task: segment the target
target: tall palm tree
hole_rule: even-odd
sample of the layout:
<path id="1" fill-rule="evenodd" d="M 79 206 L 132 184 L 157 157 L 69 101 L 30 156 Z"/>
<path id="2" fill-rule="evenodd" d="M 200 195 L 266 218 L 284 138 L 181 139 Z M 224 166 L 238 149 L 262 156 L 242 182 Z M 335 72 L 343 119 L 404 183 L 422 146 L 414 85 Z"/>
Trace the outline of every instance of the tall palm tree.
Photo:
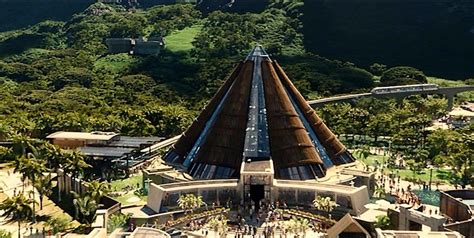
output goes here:
<path id="1" fill-rule="evenodd" d="M 52 194 L 52 180 L 51 175 L 46 175 L 48 176 L 39 176 L 35 181 L 34 186 L 38 192 L 40 196 L 39 198 L 40 200 L 40 210 L 44 209 L 43 208 L 43 202 L 44 196 L 48 196 Z"/>
<path id="2" fill-rule="evenodd" d="M 11 136 L 13 144 L 12 147 L 15 154 L 15 155 L 20 156 L 26 156 L 29 151 L 37 146 L 38 142 L 36 139 L 33 139 L 26 135 L 22 134 L 15 134 Z"/>
<path id="3" fill-rule="evenodd" d="M 70 173 L 72 174 L 73 178 L 77 178 L 76 177 L 84 172 L 84 169 L 91 167 L 90 165 L 85 162 L 85 155 L 78 151 L 68 151 L 64 153 L 65 159 L 64 164 L 64 168 L 65 172 Z"/>
<path id="4" fill-rule="evenodd" d="M 18 222 L 18 238 L 22 237 L 21 236 L 21 222 L 27 220 L 32 217 L 34 213 L 30 205 L 33 201 L 29 199 L 20 193 L 12 197 L 10 197 L 3 201 L 0 205 L 0 210 L 3 210 L 4 212 L 2 216 L 5 217 L 9 217 L 13 220 Z"/>
<path id="5" fill-rule="evenodd" d="M 34 186 L 36 179 L 43 176 L 43 172 L 47 171 L 44 165 L 44 161 L 38 160 L 33 153 L 28 153 L 26 159 L 24 156 L 17 158 L 16 162 L 15 163 L 15 172 L 18 172 L 22 174 L 23 187 L 23 191 L 24 191 L 25 185 L 25 181 L 26 179 L 30 179 L 33 185 Z M 35 202 L 33 202 L 33 221 L 37 220 L 36 219 L 35 214 Z M 34 199 L 34 188 L 33 186 L 32 192 L 33 196 L 33 201 Z"/>
<path id="6" fill-rule="evenodd" d="M 64 152 L 61 148 L 48 142 L 44 142 L 39 149 L 42 152 L 40 152 L 43 156 L 47 162 L 47 166 L 53 171 L 57 171 L 58 168 L 60 168 L 60 165 L 63 164 L 65 159 Z"/>
<path id="7" fill-rule="evenodd" d="M 28 158 L 27 160 L 26 156 L 19 156 L 18 158 L 17 156 L 13 162 L 14 173 L 18 173 L 22 174 L 21 181 L 22 179 L 23 186 L 26 179 L 26 174 L 23 174 L 22 172 L 24 169 L 26 163 L 28 163 Z"/>

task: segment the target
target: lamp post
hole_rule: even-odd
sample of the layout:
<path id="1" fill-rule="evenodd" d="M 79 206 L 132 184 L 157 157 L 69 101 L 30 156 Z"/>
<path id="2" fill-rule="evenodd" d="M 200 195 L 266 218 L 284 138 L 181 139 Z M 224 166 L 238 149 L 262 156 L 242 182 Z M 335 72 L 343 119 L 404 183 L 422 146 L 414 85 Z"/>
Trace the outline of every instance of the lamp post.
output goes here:
<path id="1" fill-rule="evenodd" d="M 152 180 L 148 178 L 143 182 L 145 182 L 144 185 L 144 189 L 143 187 L 145 195 L 148 195 L 150 183 Z"/>
<path id="2" fill-rule="evenodd" d="M 432 177 L 433 166 L 432 166 L 429 162 L 427 167 L 431 170 L 430 171 L 429 183 L 428 187 L 429 185 L 429 189 L 431 192 Z"/>
<path id="3" fill-rule="evenodd" d="M 35 202 L 34 191 L 34 187 L 33 185 L 32 189 L 29 194 L 29 198 L 32 200 L 33 214 L 32 219 L 34 224 L 35 223 L 36 223 Z"/>

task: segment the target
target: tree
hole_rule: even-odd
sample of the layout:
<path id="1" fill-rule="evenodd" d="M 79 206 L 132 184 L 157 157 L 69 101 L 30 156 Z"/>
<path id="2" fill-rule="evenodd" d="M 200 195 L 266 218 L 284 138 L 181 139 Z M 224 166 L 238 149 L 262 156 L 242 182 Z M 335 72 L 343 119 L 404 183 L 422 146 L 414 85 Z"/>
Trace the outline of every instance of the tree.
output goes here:
<path id="1" fill-rule="evenodd" d="M 380 215 L 376 217 L 376 221 L 374 225 L 376 227 L 374 228 L 379 228 L 383 230 L 387 229 L 391 229 L 393 227 L 390 218 L 386 215 Z"/>
<path id="2" fill-rule="evenodd" d="M 0 238 L 12 238 L 12 234 L 9 232 L 5 230 L 0 229 Z"/>
<path id="3" fill-rule="evenodd" d="M 192 211 L 200 207 L 205 204 L 202 198 L 203 197 L 199 195 L 197 196 L 193 194 L 182 194 L 178 199 L 178 206 L 182 209 L 187 213 L 188 211 Z"/>
<path id="4" fill-rule="evenodd" d="M 61 167 L 62 164 L 64 164 L 65 157 L 64 153 L 65 153 L 61 148 L 55 145 L 48 142 L 44 142 L 38 149 L 43 156 L 46 160 L 47 161 L 46 165 L 53 171 L 57 171 L 57 169 Z"/>
<path id="5" fill-rule="evenodd" d="M 378 76 L 381 76 L 383 72 L 387 70 L 387 66 L 383 64 L 375 63 L 371 65 L 370 66 L 369 68 L 371 73 Z"/>
<path id="6" fill-rule="evenodd" d="M 85 155 L 78 151 L 66 151 L 64 154 L 65 158 L 66 158 L 64 162 L 64 171 L 67 173 L 72 173 L 72 177 L 75 178 L 79 175 L 83 173 L 85 168 L 90 168 L 91 166 L 85 162 Z"/>
<path id="7" fill-rule="evenodd" d="M 388 113 L 378 113 L 374 115 L 370 115 L 369 120 L 369 122 L 367 126 L 367 131 L 374 139 L 374 143 L 376 143 L 378 139 L 379 136 L 388 135 L 390 134 L 392 122 L 393 122 L 391 115 Z"/>
<path id="8" fill-rule="evenodd" d="M 86 194 L 92 198 L 98 205 L 99 203 L 101 198 L 107 194 L 111 191 L 110 184 L 109 184 L 106 182 L 99 182 L 98 180 L 94 180 L 94 181 L 86 183 L 87 191 L 87 193 Z"/>
<path id="9" fill-rule="evenodd" d="M 36 180 L 34 184 L 34 186 L 38 192 L 40 201 L 40 210 L 44 209 L 43 208 L 43 200 L 45 196 L 50 196 L 52 193 L 52 179 L 50 175 L 46 175 L 48 176 L 39 176 Z"/>
<path id="10" fill-rule="evenodd" d="M 406 66 L 400 66 L 394 67 L 389 69 L 382 74 L 380 81 L 383 86 L 405 85 L 408 84 L 420 84 L 427 83 L 427 79 L 423 72 L 415 68 Z"/>
<path id="11" fill-rule="evenodd" d="M 446 163 L 452 168 L 451 181 L 453 184 L 461 186 L 464 190 L 468 185 L 474 185 L 474 157 L 472 156 L 474 153 L 474 139 L 472 138 L 472 134 L 465 134 L 463 133 L 449 142 L 448 147 L 448 151 L 449 155 L 448 159 Z"/>
<path id="12" fill-rule="evenodd" d="M 381 198 L 385 197 L 385 189 L 384 187 L 380 185 L 376 185 L 375 191 L 374 192 L 374 196 L 379 197 L 377 198 Z"/>
<path id="13" fill-rule="evenodd" d="M 33 153 L 28 153 L 28 156 L 26 160 L 23 160 L 23 165 L 22 165 L 20 173 L 22 173 L 22 177 L 24 178 L 28 178 L 32 183 L 33 189 L 31 190 L 33 198 L 33 219 L 34 223 L 36 221 L 35 210 L 35 206 L 36 202 L 34 201 L 35 193 L 34 185 L 35 185 L 37 178 L 39 178 L 43 176 L 43 172 L 47 171 L 46 170 L 45 164 L 44 166 L 45 161 L 39 160 L 36 157 Z"/>
<path id="14" fill-rule="evenodd" d="M 13 153 L 17 156 L 26 156 L 28 152 L 32 152 L 30 151 L 38 144 L 38 140 L 32 139 L 28 136 L 24 134 L 14 134 L 11 139 L 12 139 L 13 144 L 12 145 Z"/>
<path id="15" fill-rule="evenodd" d="M 73 193 L 74 197 L 73 202 L 75 209 L 75 211 L 76 219 L 80 219 L 81 223 L 91 224 L 94 217 L 95 213 L 98 208 L 98 205 L 94 199 L 93 199 L 89 196 L 82 196 L 82 197 L 77 194 Z"/>
<path id="16" fill-rule="evenodd" d="M 115 229 L 120 228 L 125 228 L 126 225 L 130 217 L 130 214 L 126 214 L 118 213 L 110 216 L 107 225 L 107 231 L 108 233 L 112 233 Z"/>
<path id="17" fill-rule="evenodd" d="M 11 136 L 12 132 L 12 128 L 6 124 L 1 123 L 0 126 L 0 141 L 4 141 Z"/>
<path id="18" fill-rule="evenodd" d="M 34 201 L 25 197 L 23 194 L 20 193 L 12 197 L 6 199 L 0 204 L 0 208 L 3 212 L 2 216 L 7 218 L 10 217 L 14 221 L 18 222 L 18 238 L 22 237 L 21 236 L 21 222 L 30 219 L 33 215 L 33 211 L 30 205 Z"/>
<path id="19" fill-rule="evenodd" d="M 316 196 L 314 200 L 313 199 L 313 204 L 316 209 L 324 211 L 328 213 L 331 213 L 333 209 L 337 207 L 339 205 L 329 197 Z"/>
<path id="20" fill-rule="evenodd" d="M 359 158 L 363 160 L 367 159 L 370 155 L 370 150 L 368 146 L 364 146 L 361 148 L 356 150 L 355 153 Z"/>
<path id="21" fill-rule="evenodd" d="M 69 228 L 72 221 L 71 218 L 64 216 L 60 216 L 58 217 L 53 217 L 49 218 L 46 222 L 46 226 L 50 229 L 52 230 L 53 235 L 55 235 L 58 233 L 66 231 Z"/>
<path id="22" fill-rule="evenodd" d="M 440 129 L 433 131 L 427 136 L 426 143 L 426 147 L 429 152 L 429 159 L 433 165 L 441 165 L 445 163 L 448 159 L 447 157 L 449 152 L 448 151 L 448 146 L 451 140 L 452 141 L 454 137 L 459 136 L 457 131 L 450 130 L 445 130 Z"/>
<path id="23" fill-rule="evenodd" d="M 356 89 L 363 88 L 368 88 L 373 87 L 374 83 L 372 74 L 362 69 L 353 67 L 344 67 L 336 70 L 330 76 L 335 79 L 342 82 L 341 88 L 342 87 L 344 91 L 352 91 Z"/>
<path id="24" fill-rule="evenodd" d="M 414 176 L 420 173 L 422 169 L 426 166 L 429 153 L 426 149 L 422 148 L 419 148 L 413 149 L 410 148 L 405 151 L 406 158 L 406 162 L 408 166 L 412 171 Z"/>
<path id="25" fill-rule="evenodd" d="M 218 215 L 213 217 L 212 217 L 207 224 L 211 230 L 213 230 L 221 235 L 224 235 L 227 231 L 228 227 L 227 222 L 228 222 L 227 218 L 223 215 Z"/>

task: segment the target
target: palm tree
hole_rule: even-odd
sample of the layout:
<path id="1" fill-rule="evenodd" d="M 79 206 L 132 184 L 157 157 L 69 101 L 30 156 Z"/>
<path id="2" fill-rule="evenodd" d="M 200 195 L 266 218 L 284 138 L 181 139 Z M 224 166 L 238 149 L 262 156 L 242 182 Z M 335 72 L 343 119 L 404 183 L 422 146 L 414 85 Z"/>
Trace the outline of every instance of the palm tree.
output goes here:
<path id="1" fill-rule="evenodd" d="M 209 220 L 208 225 L 210 229 L 223 235 L 227 232 L 228 227 L 227 222 L 228 222 L 227 218 L 223 215 L 220 215 L 213 217 Z"/>
<path id="2" fill-rule="evenodd" d="M 18 156 L 26 156 L 26 154 L 38 144 L 38 141 L 29 137 L 29 136 L 22 134 L 15 134 L 11 136 L 13 144 L 12 146 L 13 150 L 13 152 Z"/>
<path id="3" fill-rule="evenodd" d="M 314 205 L 316 209 L 324 211 L 328 213 L 331 213 L 334 208 L 338 206 L 338 204 L 334 201 L 332 201 L 330 197 L 328 197 L 316 196 L 314 200 L 313 201 L 313 205 Z"/>
<path id="4" fill-rule="evenodd" d="M 24 183 L 26 179 L 26 174 L 23 174 L 22 172 L 24 169 L 26 163 L 28 163 L 28 159 L 24 156 L 19 156 L 18 158 L 17 156 L 13 162 L 14 173 L 18 173 L 22 174 L 22 176 L 21 180 L 23 184 L 23 189 L 24 187 Z"/>
<path id="5" fill-rule="evenodd" d="M 75 211 L 76 219 L 79 219 L 79 215 L 81 215 L 81 222 L 83 223 L 90 224 L 93 217 L 98 207 L 98 205 L 95 200 L 88 196 L 79 197 L 78 195 L 73 192 L 73 193 L 75 197 L 73 201 L 73 203 L 75 207 Z"/>
<path id="6" fill-rule="evenodd" d="M 355 154 L 363 161 L 364 161 L 369 157 L 371 153 L 370 154 L 370 150 L 368 146 L 363 146 L 363 147 L 357 150 L 356 150 Z"/>
<path id="7" fill-rule="evenodd" d="M 374 197 L 375 196 L 379 198 L 381 198 L 385 196 L 385 190 L 383 186 L 376 186 L 374 193 Z"/>
<path id="8" fill-rule="evenodd" d="M 28 153 L 28 159 L 23 161 L 23 165 L 20 172 L 23 174 L 22 178 L 29 178 L 34 186 L 36 179 L 43 176 L 43 172 L 45 172 L 46 168 L 44 164 L 45 161 L 38 160 L 33 153 Z M 35 202 L 33 202 L 33 213 L 35 214 Z M 33 196 L 33 201 L 34 199 L 34 188 L 33 186 L 32 192 Z M 35 216 L 35 215 L 33 215 L 33 219 L 34 223 L 36 221 Z"/>
<path id="9" fill-rule="evenodd" d="M 69 172 L 72 173 L 72 177 L 74 178 L 78 177 L 76 176 L 83 173 L 84 169 L 91 167 L 90 165 L 85 162 L 85 155 L 78 151 L 68 151 L 64 153 L 65 158 L 66 158 L 64 162 L 64 168 L 65 172 Z"/>
<path id="10" fill-rule="evenodd" d="M 309 220 L 302 218 L 292 217 L 288 223 L 286 229 L 287 229 L 289 233 L 293 233 L 298 236 L 301 232 L 304 236 L 305 235 L 307 230 L 310 228 L 309 223 L 310 225 Z"/>
<path id="11" fill-rule="evenodd" d="M 53 235 L 55 235 L 60 232 L 62 232 L 66 230 L 70 227 L 71 221 L 72 223 L 71 218 L 64 216 L 61 216 L 57 217 L 53 217 L 47 220 L 46 222 L 46 226 L 53 231 Z"/>
<path id="12" fill-rule="evenodd" d="M 193 194 L 183 194 L 182 196 L 181 194 L 178 200 L 178 206 L 185 211 L 186 214 L 188 211 L 192 211 L 200 207 L 205 204 L 202 198 L 203 197 L 199 195 L 197 196 Z"/>
<path id="13" fill-rule="evenodd" d="M 386 215 L 380 215 L 376 217 L 376 223 L 374 224 L 375 228 L 386 229 L 390 229 L 391 227 L 391 222 L 390 218 Z"/>
<path id="14" fill-rule="evenodd" d="M 4 212 L 2 216 L 5 217 L 11 217 L 11 219 L 18 222 L 18 238 L 22 237 L 21 236 L 21 221 L 27 220 L 33 216 L 33 211 L 31 207 L 30 208 L 30 203 L 35 202 L 20 193 L 12 197 L 10 197 L 3 201 L 0 205 L 0 210 L 3 210 Z"/>
<path id="15" fill-rule="evenodd" d="M 54 171 L 57 171 L 58 168 L 60 168 L 60 165 L 63 164 L 65 159 L 64 152 L 61 148 L 48 142 L 46 142 L 42 144 L 42 146 L 38 149 L 42 152 L 40 152 L 45 158 L 47 162 L 48 167 Z"/>
<path id="16" fill-rule="evenodd" d="M 88 189 L 87 194 L 98 204 L 100 200 L 100 198 L 104 196 L 109 193 L 111 189 L 109 184 L 105 182 L 99 182 L 98 180 L 94 180 L 94 181 L 86 183 L 87 191 Z"/>
<path id="17" fill-rule="evenodd" d="M 51 175 L 46 175 L 48 176 L 39 176 L 35 181 L 34 186 L 38 192 L 40 196 L 39 198 L 40 200 L 40 210 L 44 209 L 43 208 L 43 202 L 44 196 L 48 196 L 52 194 L 52 180 Z"/>

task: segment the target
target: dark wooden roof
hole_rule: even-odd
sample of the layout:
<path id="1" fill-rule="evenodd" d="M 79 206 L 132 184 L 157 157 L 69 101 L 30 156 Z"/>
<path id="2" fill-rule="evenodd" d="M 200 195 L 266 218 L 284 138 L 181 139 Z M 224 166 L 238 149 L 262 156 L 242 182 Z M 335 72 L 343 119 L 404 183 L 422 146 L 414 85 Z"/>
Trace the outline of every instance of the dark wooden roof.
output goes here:
<path id="1" fill-rule="evenodd" d="M 218 104 L 222 99 L 240 72 L 244 62 L 240 62 L 228 78 L 213 97 L 208 104 L 202 111 L 199 115 L 193 122 L 191 126 L 184 132 L 178 141 L 174 144 L 172 148 L 178 155 L 182 157 L 186 155 L 192 147 L 197 138 L 204 128 L 206 123 L 209 119 L 216 108 Z M 182 162 L 182 158 L 177 162 Z"/>
<path id="2" fill-rule="evenodd" d="M 311 125 L 312 128 L 325 148 L 335 165 L 341 164 L 344 162 L 339 159 L 341 155 L 348 152 L 344 145 L 338 140 L 336 136 L 325 124 L 322 120 L 310 106 L 289 79 L 288 77 L 279 64 L 274 60 L 273 65 L 277 72 L 281 80 L 291 95 L 296 99 L 297 105 L 301 108 L 303 112 L 305 117 Z M 352 159 L 352 155 L 348 157 Z"/>
<path id="3" fill-rule="evenodd" d="M 229 94 L 218 116 L 196 158 L 194 162 L 229 167 L 239 171 L 241 165 L 246 123 L 247 119 L 248 105 L 253 64 L 251 61 L 246 61 L 235 80 L 234 85 L 230 89 Z"/>
<path id="4" fill-rule="evenodd" d="M 323 164 L 315 148 L 310 139 L 306 130 L 288 96 L 270 61 L 266 60 L 262 62 L 262 71 L 266 103 L 268 125 L 270 140 L 271 155 L 276 169 L 319 163 Z"/>
<path id="5" fill-rule="evenodd" d="M 243 159 L 255 161 L 272 159 L 276 176 L 293 179 L 304 179 L 324 176 L 326 167 L 354 161 L 353 157 L 331 131 L 316 114 L 289 79 L 281 67 L 275 62 L 271 60 L 262 48 L 256 47 L 245 61 L 239 64 L 194 122 L 165 156 L 165 160 L 173 164 L 181 164 L 185 167 L 192 170 L 191 173 L 198 178 L 212 178 L 220 176 L 238 176 Z M 211 175 L 217 172 L 221 175 Z M 228 173 L 224 171 L 233 171 Z"/>

